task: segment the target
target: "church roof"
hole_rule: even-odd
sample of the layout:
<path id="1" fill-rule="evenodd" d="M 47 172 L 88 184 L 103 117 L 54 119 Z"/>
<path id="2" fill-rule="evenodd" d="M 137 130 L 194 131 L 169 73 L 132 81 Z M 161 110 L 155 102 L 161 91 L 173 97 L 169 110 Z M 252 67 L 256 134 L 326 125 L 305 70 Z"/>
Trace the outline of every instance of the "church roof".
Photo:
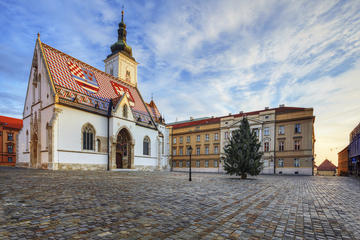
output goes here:
<path id="1" fill-rule="evenodd" d="M 4 116 L 0 116 L 0 125 L 1 125 L 8 128 L 18 129 L 18 130 L 22 129 L 23 125 L 23 120 L 9 117 Z"/>
<path id="2" fill-rule="evenodd" d="M 162 117 L 154 101 L 152 99 L 150 103 L 146 103 L 146 105 L 151 115 L 155 121 L 159 121 L 160 122 L 162 121 Z"/>
<path id="3" fill-rule="evenodd" d="M 337 167 L 327 159 L 326 159 L 318 166 L 317 170 L 320 171 L 335 171 Z"/>
<path id="4" fill-rule="evenodd" d="M 102 111 L 107 114 L 110 101 L 116 101 L 125 93 L 129 100 L 131 109 L 135 118 L 140 122 L 146 123 L 153 122 L 148 110 L 136 86 L 134 86 L 122 80 L 95 68 L 75 58 L 39 41 L 45 59 L 48 66 L 50 77 L 55 89 L 54 89 L 61 103 L 67 103 L 71 105 L 82 105 L 85 109 Z"/>

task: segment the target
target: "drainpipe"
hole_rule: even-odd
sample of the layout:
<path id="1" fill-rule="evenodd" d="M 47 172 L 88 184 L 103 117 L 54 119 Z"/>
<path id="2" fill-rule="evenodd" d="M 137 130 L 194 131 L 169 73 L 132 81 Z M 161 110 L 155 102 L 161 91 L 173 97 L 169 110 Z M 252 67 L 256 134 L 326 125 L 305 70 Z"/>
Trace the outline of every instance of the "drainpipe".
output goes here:
<path id="1" fill-rule="evenodd" d="M 113 104 L 111 99 L 110 101 L 108 109 L 107 120 L 107 143 L 108 141 L 107 148 L 108 152 L 107 167 L 107 171 L 110 171 L 110 136 L 109 132 L 110 128 L 110 120 L 112 108 Z"/>
<path id="2" fill-rule="evenodd" d="M 273 153 L 274 160 L 273 165 L 274 163 L 274 175 L 276 175 L 276 113 L 275 111 L 274 118 L 275 116 L 274 123 L 274 155 Z"/>

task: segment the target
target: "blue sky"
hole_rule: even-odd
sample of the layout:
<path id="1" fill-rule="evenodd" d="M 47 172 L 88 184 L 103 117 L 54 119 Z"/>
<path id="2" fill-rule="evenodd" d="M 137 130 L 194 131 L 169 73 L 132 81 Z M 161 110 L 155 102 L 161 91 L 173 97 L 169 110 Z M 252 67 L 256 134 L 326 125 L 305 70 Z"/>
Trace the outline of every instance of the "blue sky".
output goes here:
<path id="1" fill-rule="evenodd" d="M 156 103 L 168 122 L 186 119 L 190 117 L 216 116 L 243 111 L 251 111 L 284 104 L 288 106 L 313 107 L 316 117 L 315 126 L 317 163 L 326 157 L 337 163 L 337 153 L 348 143 L 348 134 L 360 120 L 359 94 L 360 90 L 360 1 L 270 1 L 120 1 L 0 1 L 0 28 L 2 35 L 0 39 L 0 114 L 21 118 L 37 31 L 41 33 L 41 41 L 100 69 L 104 69 L 103 61 L 110 52 L 110 47 L 117 39 L 117 25 L 121 18 L 121 6 L 125 4 L 125 20 L 128 32 L 128 43 L 133 49 L 133 54 L 139 63 L 138 74 L 139 88 L 145 100 L 150 100 L 152 93 Z"/>

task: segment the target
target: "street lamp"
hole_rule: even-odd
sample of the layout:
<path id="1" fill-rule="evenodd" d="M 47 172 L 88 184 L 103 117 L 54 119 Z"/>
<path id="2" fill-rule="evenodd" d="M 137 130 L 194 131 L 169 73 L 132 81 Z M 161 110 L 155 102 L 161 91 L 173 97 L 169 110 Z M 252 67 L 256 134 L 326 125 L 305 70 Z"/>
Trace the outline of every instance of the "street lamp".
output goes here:
<path id="1" fill-rule="evenodd" d="M 190 157 L 189 170 L 189 181 L 192 181 L 191 176 L 191 160 L 192 148 L 190 145 L 188 148 L 188 153 Z"/>

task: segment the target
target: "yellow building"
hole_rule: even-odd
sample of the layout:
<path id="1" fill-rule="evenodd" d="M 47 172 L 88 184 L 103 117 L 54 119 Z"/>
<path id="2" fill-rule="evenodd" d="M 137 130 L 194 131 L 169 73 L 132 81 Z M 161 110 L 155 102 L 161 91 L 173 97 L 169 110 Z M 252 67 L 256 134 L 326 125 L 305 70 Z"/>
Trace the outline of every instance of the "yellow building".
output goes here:
<path id="1" fill-rule="evenodd" d="M 315 144 L 314 126 L 315 116 L 313 116 L 313 108 L 284 107 L 280 106 L 279 108 L 276 108 L 276 133 L 275 170 L 276 174 L 290 174 L 313 175 L 314 157 L 314 142 Z"/>
<path id="2" fill-rule="evenodd" d="M 197 172 L 219 172 L 220 152 L 220 118 L 203 118 L 201 119 L 192 119 L 188 121 L 177 122 L 172 124 L 168 124 L 170 139 L 170 146 L 171 154 L 170 163 L 173 171 L 188 171 L 190 164 L 190 158 L 188 149 L 191 145 L 192 150 L 191 163 L 192 171 Z"/>

